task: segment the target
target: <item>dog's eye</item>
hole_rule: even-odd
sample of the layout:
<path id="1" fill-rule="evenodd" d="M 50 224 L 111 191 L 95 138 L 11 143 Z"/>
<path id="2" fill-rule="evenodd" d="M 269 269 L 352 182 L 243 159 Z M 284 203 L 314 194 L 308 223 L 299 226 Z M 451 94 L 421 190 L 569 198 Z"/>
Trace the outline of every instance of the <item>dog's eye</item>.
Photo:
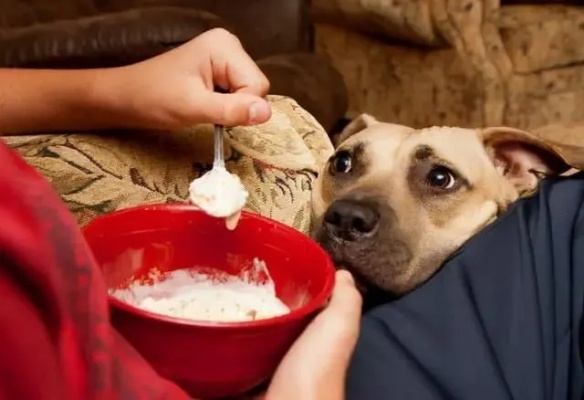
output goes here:
<path id="1" fill-rule="evenodd" d="M 340 173 L 347 173 L 351 171 L 352 165 L 352 161 L 351 154 L 347 151 L 340 151 L 334 155 L 330 163 L 330 170 L 331 174 Z"/>
<path id="2" fill-rule="evenodd" d="M 426 179 L 428 184 L 434 188 L 447 190 L 453 188 L 456 182 L 456 179 L 454 174 L 449 168 L 441 166 L 436 166 L 431 169 L 428 173 Z"/>

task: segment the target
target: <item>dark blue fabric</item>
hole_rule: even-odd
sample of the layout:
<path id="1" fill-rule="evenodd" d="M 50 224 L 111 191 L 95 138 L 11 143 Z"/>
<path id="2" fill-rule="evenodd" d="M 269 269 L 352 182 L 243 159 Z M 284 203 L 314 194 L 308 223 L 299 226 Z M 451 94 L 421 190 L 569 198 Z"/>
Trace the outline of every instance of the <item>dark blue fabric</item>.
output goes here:
<path id="1" fill-rule="evenodd" d="M 474 237 L 427 283 L 399 300 L 373 309 L 363 317 L 361 334 L 347 378 L 347 400 L 424 400 L 428 399 L 499 400 L 582 399 L 584 392 L 584 376 L 580 351 L 582 315 L 584 299 L 584 173 L 570 178 L 545 181 L 536 196 L 519 201 L 500 219 Z"/>

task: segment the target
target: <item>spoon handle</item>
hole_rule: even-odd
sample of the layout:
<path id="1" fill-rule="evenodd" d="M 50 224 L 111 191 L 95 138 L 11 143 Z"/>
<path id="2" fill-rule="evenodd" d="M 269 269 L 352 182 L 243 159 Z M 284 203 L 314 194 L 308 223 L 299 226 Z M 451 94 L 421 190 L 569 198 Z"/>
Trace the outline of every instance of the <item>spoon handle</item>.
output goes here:
<path id="1" fill-rule="evenodd" d="M 223 143 L 224 137 L 224 129 L 222 125 L 215 125 L 214 130 L 214 160 L 213 167 L 221 168 L 225 168 Z"/>

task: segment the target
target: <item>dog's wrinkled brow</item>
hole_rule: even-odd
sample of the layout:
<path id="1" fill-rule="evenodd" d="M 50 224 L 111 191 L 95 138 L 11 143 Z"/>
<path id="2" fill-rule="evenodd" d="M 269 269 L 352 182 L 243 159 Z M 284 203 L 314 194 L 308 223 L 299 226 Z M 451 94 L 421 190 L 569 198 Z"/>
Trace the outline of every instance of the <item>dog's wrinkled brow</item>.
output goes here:
<path id="1" fill-rule="evenodd" d="M 353 146 L 353 149 L 352 154 L 353 152 L 353 157 L 357 158 L 362 156 L 365 150 L 365 144 L 362 142 L 358 142 L 357 144 Z"/>
<path id="2" fill-rule="evenodd" d="M 345 146 L 341 145 L 336 151 L 335 153 L 338 153 L 344 151 L 349 152 L 354 160 L 360 159 L 362 157 L 365 150 L 365 143 L 361 142 L 357 142 L 350 145 Z M 332 157 L 331 155 L 331 159 L 335 157 L 334 153 Z"/>
<path id="3" fill-rule="evenodd" d="M 415 150 L 413 154 L 414 154 L 414 159 L 418 160 L 419 161 L 425 160 L 436 157 L 436 155 L 434 151 L 430 146 L 424 145 L 419 145 Z"/>
<path id="4" fill-rule="evenodd" d="M 447 167 L 455 171 L 456 167 L 449 161 L 441 157 L 437 154 L 433 148 L 427 145 L 419 145 L 415 150 L 412 157 L 414 163 L 418 163 L 431 162 Z"/>

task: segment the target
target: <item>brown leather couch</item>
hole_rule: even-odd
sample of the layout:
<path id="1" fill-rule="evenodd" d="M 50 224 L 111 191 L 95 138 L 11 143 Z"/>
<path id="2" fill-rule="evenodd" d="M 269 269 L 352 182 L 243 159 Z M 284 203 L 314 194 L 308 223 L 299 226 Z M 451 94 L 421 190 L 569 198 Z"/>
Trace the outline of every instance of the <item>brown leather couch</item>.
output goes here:
<path id="1" fill-rule="evenodd" d="M 176 46 L 211 28 L 224 27 L 235 33 L 272 82 L 272 94 L 290 96 L 317 118 L 326 130 L 330 130 L 338 119 L 343 117 L 347 108 L 347 94 L 343 79 L 326 58 L 313 53 L 312 25 L 308 0 L 247 0 L 243 1 L 225 0 L 0 0 L 0 67 L 43 68 L 80 68 L 118 66 L 140 61 Z"/>

